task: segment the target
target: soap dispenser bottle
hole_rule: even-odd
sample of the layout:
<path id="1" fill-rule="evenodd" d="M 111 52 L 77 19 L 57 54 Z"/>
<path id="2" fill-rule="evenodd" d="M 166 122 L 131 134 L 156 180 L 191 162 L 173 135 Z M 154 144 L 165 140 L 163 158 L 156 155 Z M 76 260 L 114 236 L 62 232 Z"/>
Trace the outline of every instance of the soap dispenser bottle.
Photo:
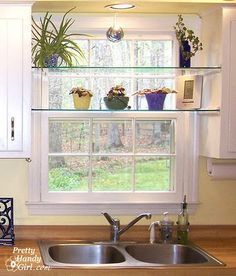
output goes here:
<path id="1" fill-rule="evenodd" d="M 159 222 L 160 240 L 161 243 L 171 243 L 173 242 L 173 238 L 172 238 L 174 222 L 170 220 L 169 215 L 168 217 L 168 212 L 164 212 L 163 215 L 163 219 Z"/>
<path id="2" fill-rule="evenodd" d="M 187 203 L 186 199 L 186 195 L 185 194 L 183 202 L 181 204 L 181 210 L 178 216 L 177 227 L 177 241 L 182 244 L 187 244 L 188 242 L 189 223 L 188 216 Z"/>
<path id="3" fill-rule="evenodd" d="M 160 221 L 156 221 L 151 224 L 149 228 L 150 232 L 150 243 L 154 243 L 157 242 L 156 232 L 156 228 L 158 227 L 160 234 L 160 243 L 171 243 L 173 242 L 172 238 L 173 228 L 174 222 L 169 219 L 168 212 L 164 212 L 163 215 L 163 219 Z"/>

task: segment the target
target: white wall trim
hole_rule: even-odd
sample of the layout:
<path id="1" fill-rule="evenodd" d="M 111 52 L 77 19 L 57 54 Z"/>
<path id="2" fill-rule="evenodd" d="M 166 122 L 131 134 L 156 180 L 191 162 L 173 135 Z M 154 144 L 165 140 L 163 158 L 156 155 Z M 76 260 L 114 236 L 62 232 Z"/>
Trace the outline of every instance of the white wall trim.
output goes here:
<path id="1" fill-rule="evenodd" d="M 103 210 L 108 211 L 115 215 L 135 215 L 139 213 L 146 212 L 151 212 L 153 215 L 160 214 L 167 211 L 168 212 L 175 215 L 179 213 L 180 209 L 180 203 L 150 203 L 136 203 L 128 204 L 130 203 L 122 204 L 115 203 L 117 204 L 104 203 L 100 204 L 94 203 L 85 204 L 71 203 L 63 203 L 57 202 L 53 203 L 43 202 L 26 202 L 30 215 L 100 215 Z M 189 213 L 192 214 L 196 211 L 199 204 L 197 201 L 193 203 L 189 203 L 188 206 Z"/>

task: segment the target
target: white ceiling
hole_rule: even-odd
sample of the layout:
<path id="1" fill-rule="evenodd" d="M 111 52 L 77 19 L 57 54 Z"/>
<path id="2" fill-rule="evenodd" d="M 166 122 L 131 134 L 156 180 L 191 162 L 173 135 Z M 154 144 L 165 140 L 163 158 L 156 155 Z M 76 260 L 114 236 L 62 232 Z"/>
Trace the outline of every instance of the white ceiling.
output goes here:
<path id="1" fill-rule="evenodd" d="M 166 0 L 158 0 L 160 1 L 152 0 L 122 0 L 104 1 L 91 0 L 65 1 L 61 0 L 53 1 L 37 0 L 33 5 L 33 12 L 44 12 L 48 11 L 53 12 L 65 12 L 73 7 L 77 7 L 72 12 L 87 13 L 113 13 L 115 12 L 110 10 L 104 7 L 109 4 L 120 3 L 128 2 L 136 5 L 136 8 L 131 10 L 125 11 L 120 11 L 117 13 L 162 13 L 169 14 L 178 13 L 185 14 L 187 13 L 200 14 L 204 11 L 209 9 L 214 8 L 222 3 L 236 6 L 236 0 L 228 1 L 218 0 L 192 0 L 188 1 L 184 0 L 174 0 L 170 1 Z"/>

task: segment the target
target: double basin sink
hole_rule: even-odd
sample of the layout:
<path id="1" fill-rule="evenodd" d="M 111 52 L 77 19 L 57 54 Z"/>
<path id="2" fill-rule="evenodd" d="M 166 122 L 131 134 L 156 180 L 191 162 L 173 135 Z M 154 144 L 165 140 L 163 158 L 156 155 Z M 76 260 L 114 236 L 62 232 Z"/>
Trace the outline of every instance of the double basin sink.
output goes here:
<path id="1" fill-rule="evenodd" d="M 106 267 L 111 268 L 151 267 L 166 266 L 215 266 L 224 265 L 224 264 L 195 245 L 165 244 L 124 243 L 88 242 L 79 242 L 67 241 L 63 242 L 53 241 L 40 241 L 39 245 L 44 264 L 48 266 L 61 268 L 66 267 L 91 267 L 102 268 Z"/>

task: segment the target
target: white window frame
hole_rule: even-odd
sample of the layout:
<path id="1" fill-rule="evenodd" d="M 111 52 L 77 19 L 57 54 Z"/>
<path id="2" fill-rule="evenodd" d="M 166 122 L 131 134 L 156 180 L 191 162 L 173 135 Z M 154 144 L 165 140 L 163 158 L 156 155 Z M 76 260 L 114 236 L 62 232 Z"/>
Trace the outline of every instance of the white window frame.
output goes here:
<path id="1" fill-rule="evenodd" d="M 86 200 L 80 201 L 78 197 L 78 193 L 73 193 L 71 198 L 65 200 L 63 196 L 64 192 L 58 192 L 56 196 L 53 196 L 53 192 L 50 196 L 41 179 L 46 179 L 47 175 L 41 175 L 41 169 L 44 165 L 48 156 L 45 152 L 48 142 L 45 140 L 46 136 L 41 131 L 43 128 L 46 132 L 49 117 L 56 118 L 60 118 L 61 114 L 60 111 L 45 111 L 41 112 L 35 111 L 32 117 L 33 130 L 32 139 L 33 143 L 32 148 L 32 161 L 30 164 L 30 173 L 29 200 L 27 204 L 29 208 L 30 214 L 36 214 L 40 215 L 45 214 L 76 215 L 98 215 L 104 210 L 108 210 L 115 214 L 123 214 L 127 215 L 147 211 L 157 215 L 166 211 L 172 214 L 176 214 L 179 210 L 179 204 L 182 200 L 185 193 L 189 202 L 190 212 L 195 210 L 198 204 L 197 188 L 198 176 L 198 114 L 194 112 L 147 112 L 139 115 L 151 117 L 164 120 L 170 118 L 177 120 L 176 129 L 176 164 L 177 178 L 176 176 L 177 191 L 167 193 L 163 192 L 154 193 L 150 197 L 150 193 L 140 192 L 140 197 L 132 201 L 132 192 L 129 199 L 127 196 L 126 200 L 122 200 L 122 194 L 119 200 L 108 200 L 106 195 L 99 194 L 100 201 L 95 198 L 93 202 Z M 153 39 L 156 34 L 156 26 L 161 25 L 162 29 L 162 38 L 173 37 L 173 30 L 166 26 L 174 25 L 177 16 L 165 20 L 161 23 L 155 17 L 153 20 L 149 18 L 148 24 L 142 25 L 143 15 L 140 19 L 131 18 L 135 21 L 140 23 L 136 28 L 140 30 L 139 35 L 140 39 L 148 38 Z M 63 118 L 67 118 L 91 116 L 104 116 L 102 110 L 98 113 L 90 111 L 88 114 L 72 111 L 67 113 L 63 112 Z M 91 22 L 95 22 L 98 26 L 97 34 L 105 33 L 107 26 L 100 26 L 105 22 L 101 16 L 99 21 L 96 21 L 93 15 L 93 19 L 86 17 L 91 27 Z M 128 114 L 125 112 L 120 113 L 110 112 L 112 116 L 116 117 L 132 115 L 129 110 Z M 176 53 L 177 46 L 175 41 L 173 48 Z M 81 24 L 80 26 L 81 32 L 87 32 L 85 28 L 81 30 Z M 109 112 L 105 111 L 106 116 L 109 117 Z M 174 57 L 174 65 L 176 62 L 176 57 Z M 83 21 L 86 26 L 86 20 Z M 195 24 L 195 18 L 192 23 Z M 133 37 L 128 35 L 130 39 Z"/>
<path id="2" fill-rule="evenodd" d="M 173 191 L 164 192 L 150 192 L 144 191 L 126 192 L 97 192 L 93 191 L 92 193 L 88 192 L 78 192 L 74 191 L 68 192 L 53 192 L 48 190 L 48 174 L 44 173 L 41 177 L 41 183 L 43 183 L 41 196 L 43 201 L 60 202 L 75 202 L 82 203 L 93 202 L 98 204 L 105 203 L 109 204 L 118 203 L 123 203 L 131 202 L 129 203 L 144 202 L 161 202 L 164 196 L 167 201 L 171 202 L 182 197 L 182 190 L 177 183 L 182 183 L 182 174 L 177 175 L 174 179 L 176 183 L 173 183 L 174 187 Z M 130 111 L 117 113 L 113 112 L 102 112 L 89 112 L 79 113 L 75 115 L 69 114 L 63 115 L 63 120 L 68 119 L 68 120 L 77 118 L 86 119 L 90 118 L 110 120 L 118 119 L 120 120 L 134 118 L 143 120 L 146 119 L 176 120 L 175 133 L 184 133 L 183 132 L 183 120 L 181 114 L 165 114 L 165 116 L 161 115 L 157 117 L 155 112 L 148 112 L 148 114 L 143 112 L 134 112 Z M 48 124 L 49 120 L 53 119 L 60 120 L 59 115 L 52 116 L 50 113 L 50 117 L 43 115 L 41 137 L 41 144 L 45 146 L 41 148 L 41 157 L 42 163 L 41 172 L 48 172 L 48 151 L 49 153 L 48 142 L 49 138 L 48 128 L 42 127 Z M 163 154 L 163 156 L 174 156 L 175 159 L 173 171 L 183 171 L 182 166 L 183 152 L 181 140 L 177 140 L 175 144 L 179 146 L 176 149 L 176 154 Z M 156 154 L 153 156 L 159 156 L 162 154 Z M 62 153 L 63 157 L 67 153 Z M 176 137 L 181 137 L 177 134 Z"/>
<path id="3" fill-rule="evenodd" d="M 196 175 L 197 163 L 198 140 L 196 137 L 198 126 L 198 117 L 196 113 L 192 112 L 136 112 L 136 115 L 132 111 L 122 112 L 79 112 L 68 112 L 61 117 L 61 111 L 36 112 L 33 115 L 33 123 L 35 127 L 33 135 L 34 144 L 30 173 L 30 178 L 31 182 L 30 189 L 30 200 L 28 203 L 32 214 L 55 214 L 59 213 L 64 214 L 98 214 L 103 210 L 109 209 L 114 214 L 134 214 L 145 210 L 154 213 L 160 213 L 167 210 L 171 213 L 176 212 L 184 194 L 187 194 L 189 201 L 193 203 L 192 208 L 196 207 L 197 192 L 196 187 L 197 173 Z M 86 192 L 48 192 L 47 181 L 48 175 L 40 173 L 42 171 L 47 173 L 48 151 L 47 127 L 49 118 L 62 119 L 66 118 L 70 119 L 77 118 L 87 118 L 91 116 L 97 118 L 109 118 L 111 115 L 114 118 L 127 118 L 131 116 L 135 116 L 142 118 L 155 118 L 160 120 L 173 119 L 177 121 L 175 130 L 176 134 L 176 154 L 175 169 L 177 173 L 176 178 L 176 185 L 177 189 L 171 192 L 135 192 L 135 195 L 127 192 L 123 193 L 115 193 L 109 192 L 109 198 L 108 193 L 96 192 L 86 195 Z"/>

